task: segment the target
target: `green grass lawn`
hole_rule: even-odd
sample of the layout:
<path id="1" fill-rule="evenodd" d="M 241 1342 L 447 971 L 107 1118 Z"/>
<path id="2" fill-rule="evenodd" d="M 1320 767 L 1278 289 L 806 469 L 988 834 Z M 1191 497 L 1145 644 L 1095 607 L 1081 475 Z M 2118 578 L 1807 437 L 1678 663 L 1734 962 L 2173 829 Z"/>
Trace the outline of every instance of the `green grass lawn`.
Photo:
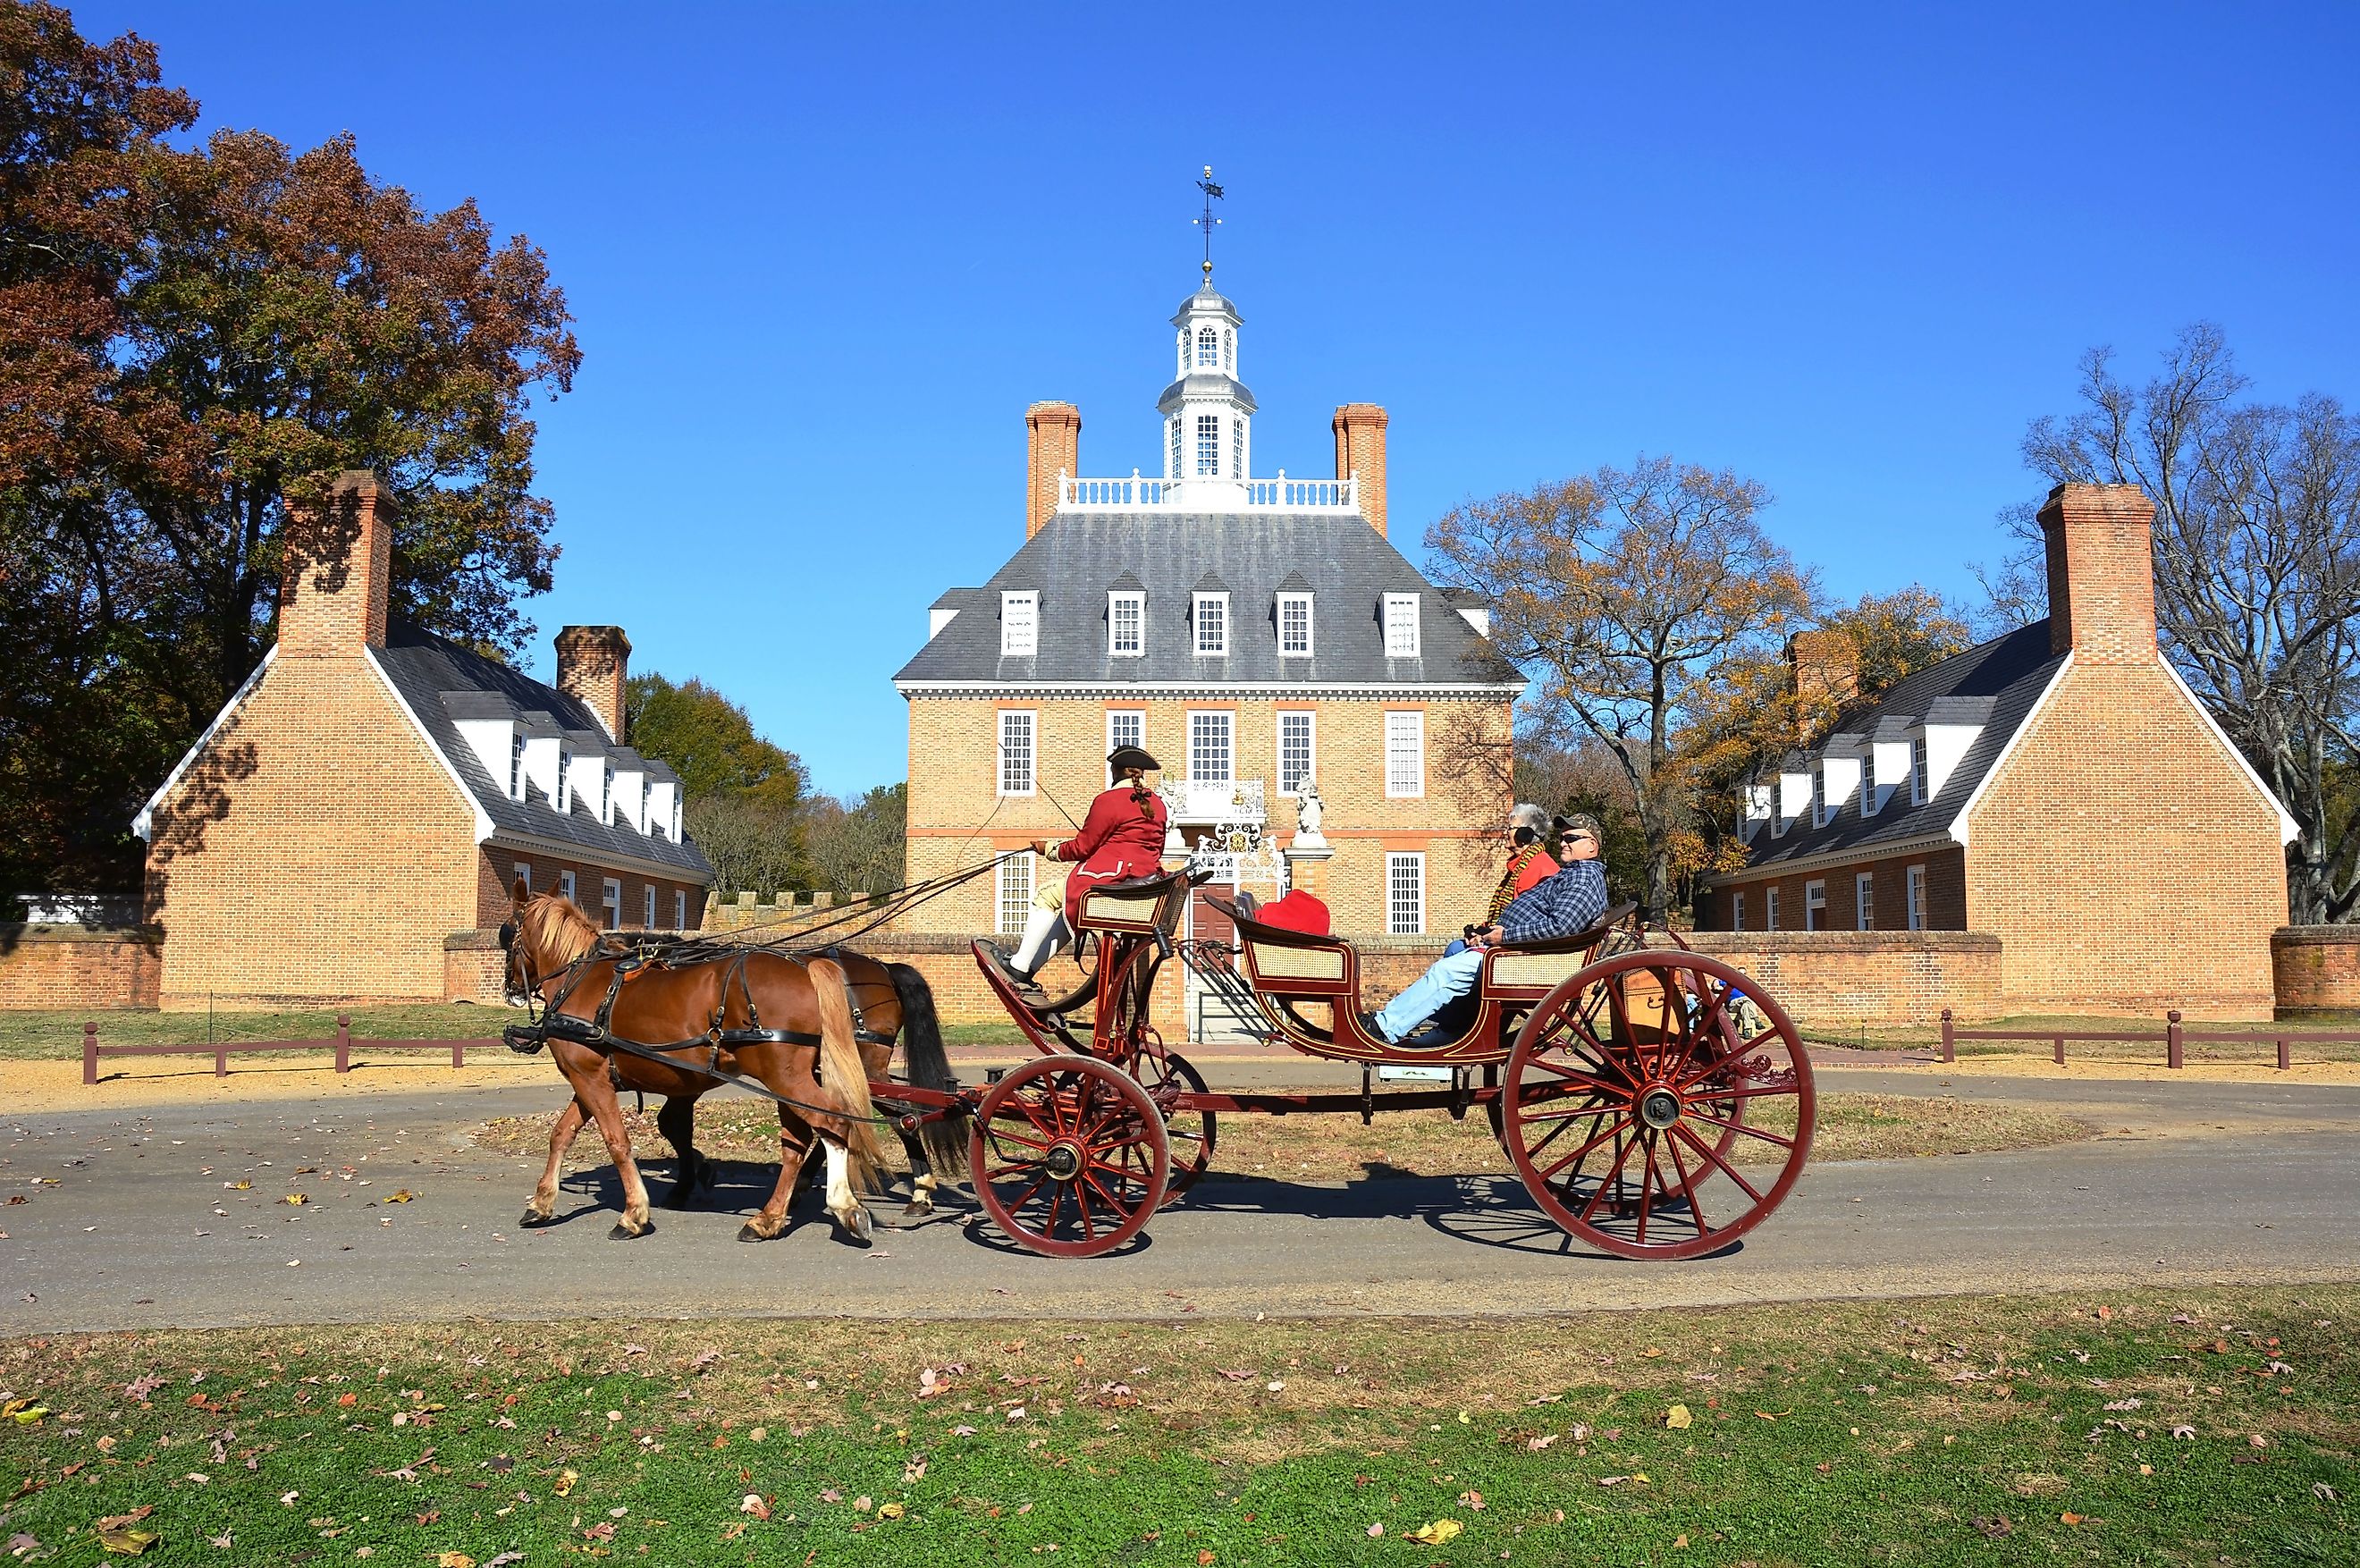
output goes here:
<path id="1" fill-rule="evenodd" d="M 0 1345 L 0 1478 L 20 1480 L 0 1522 L 18 1562 L 100 1562 L 102 1529 L 152 1534 L 148 1563 L 530 1564 L 595 1556 L 670 1564 L 1372 1564 L 2348 1563 L 2360 1433 L 2351 1329 L 2360 1288 L 2321 1288 L 1791 1306 L 1502 1321 L 1194 1322 L 1180 1299 L 1157 1323 L 763 1321 L 517 1324 L 58 1336 Z"/>

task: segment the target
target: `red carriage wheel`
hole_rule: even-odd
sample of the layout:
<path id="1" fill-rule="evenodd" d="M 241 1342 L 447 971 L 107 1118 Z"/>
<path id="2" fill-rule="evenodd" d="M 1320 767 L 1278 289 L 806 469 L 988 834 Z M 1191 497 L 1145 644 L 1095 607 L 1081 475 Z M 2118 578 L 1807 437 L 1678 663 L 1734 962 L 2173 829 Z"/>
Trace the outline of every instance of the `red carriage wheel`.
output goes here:
<path id="1" fill-rule="evenodd" d="M 1058 1256 L 1089 1256 L 1115 1249 L 1139 1234 L 1164 1197 L 1171 1160 L 1162 1114 L 1144 1089 L 1121 1070 L 1096 1058 L 1061 1055 L 1028 1060 L 987 1091 L 978 1105 L 969 1145 L 975 1187 L 985 1209 L 1003 1232 L 1031 1250 Z"/>
<path id="2" fill-rule="evenodd" d="M 1815 1091 L 1809 1062 L 1790 1018 L 1734 968 L 1698 953 L 1661 950 L 1622 954 L 1590 966 L 1558 985 L 1525 1021 L 1508 1063 L 1502 1100 L 1506 1147 L 1535 1202 L 1569 1234 L 1607 1252 L 1632 1258 L 1687 1258 L 1715 1251 L 1740 1238 L 1775 1209 L 1800 1177 L 1815 1127 Z M 1741 988 L 1761 1009 L 1764 1025 L 1749 1033 L 1736 1025 L 1731 994 Z"/>
<path id="3" fill-rule="evenodd" d="M 1174 1203 L 1201 1179 L 1212 1162 L 1217 1136 L 1217 1117 L 1211 1111 L 1176 1111 L 1172 1102 L 1182 1093 L 1206 1094 L 1207 1085 L 1200 1073 L 1181 1054 L 1160 1050 L 1139 1054 L 1133 1062 L 1134 1074 L 1164 1113 L 1171 1162 L 1164 1205 Z"/>

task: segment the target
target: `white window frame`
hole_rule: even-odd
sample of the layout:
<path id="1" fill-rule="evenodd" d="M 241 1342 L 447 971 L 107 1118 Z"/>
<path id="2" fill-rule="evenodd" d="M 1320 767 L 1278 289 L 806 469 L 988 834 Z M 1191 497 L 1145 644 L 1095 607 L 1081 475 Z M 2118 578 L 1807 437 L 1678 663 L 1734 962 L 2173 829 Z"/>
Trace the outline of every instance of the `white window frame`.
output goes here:
<path id="1" fill-rule="evenodd" d="M 1109 652 L 1110 657 L 1141 657 L 1144 651 L 1144 593 L 1131 590 L 1109 591 L 1108 618 L 1109 630 Z M 1126 609 L 1131 618 L 1130 646 L 1125 647 L 1122 622 Z"/>
<path id="2" fill-rule="evenodd" d="M 1232 415 L 1229 422 L 1231 440 L 1231 477 L 1246 478 L 1246 422 L 1242 417 Z"/>
<path id="3" fill-rule="evenodd" d="M 1218 414 L 1199 413 L 1196 421 L 1195 473 L 1198 477 L 1219 477 L 1219 420 Z"/>
<path id="4" fill-rule="evenodd" d="M 1310 593 L 1287 592 L 1277 595 L 1277 615 L 1279 636 L 1279 651 L 1282 657 L 1311 657 L 1315 651 L 1314 596 Z M 1299 606 L 1302 620 L 1300 646 L 1289 645 L 1288 611 Z"/>
<path id="5" fill-rule="evenodd" d="M 532 869 L 530 862 L 515 862 L 513 868 L 515 878 L 522 883 L 529 895 L 532 891 Z"/>
<path id="6" fill-rule="evenodd" d="M 1031 657 L 1038 654 L 1039 598 L 1037 590 L 1002 591 L 1000 628 L 1002 657 Z"/>
<path id="7" fill-rule="evenodd" d="M 1237 777 L 1236 717 L 1233 709 L 1190 709 L 1187 714 L 1187 779 L 1192 784 L 1233 784 Z M 1218 777 L 1198 773 L 1199 732 L 1208 734 L 1215 726 L 1213 721 L 1218 721 L 1227 764 L 1226 773 Z"/>
<path id="8" fill-rule="evenodd" d="M 1034 891 L 1034 856 L 1028 849 L 1002 854 L 998 860 L 995 873 L 994 930 L 1000 935 L 1021 935 L 1025 928 Z"/>
<path id="9" fill-rule="evenodd" d="M 1199 592 L 1193 595 L 1192 616 L 1192 641 L 1196 655 L 1201 657 L 1227 657 L 1229 650 L 1229 593 Z M 1216 633 L 1208 646 L 1207 629 Z"/>
<path id="10" fill-rule="evenodd" d="M 520 727 L 512 731 L 510 768 L 508 794 L 512 800 L 522 802 L 528 797 L 528 781 L 526 764 L 527 739 Z"/>
<path id="11" fill-rule="evenodd" d="M 612 826 L 614 818 L 616 768 L 612 755 L 602 755 L 600 773 L 600 795 L 595 813 L 602 825 Z"/>
<path id="12" fill-rule="evenodd" d="M 1383 622 L 1384 655 L 1389 659 L 1421 657 L 1419 595 L 1387 593 L 1383 602 Z"/>
<path id="13" fill-rule="evenodd" d="M 1425 934 L 1426 915 L 1426 855 L 1422 852 L 1387 852 L 1385 891 L 1388 934 L 1410 936 Z M 1415 908 L 1408 922 L 1404 920 L 1402 873 L 1410 872 L 1415 882 Z"/>
<path id="14" fill-rule="evenodd" d="M 1386 709 L 1383 714 L 1383 759 L 1386 797 L 1391 798 L 1422 798 L 1426 793 L 1425 713 L 1420 709 Z M 1412 757 L 1415 778 L 1405 780 L 1396 772 L 1397 740 L 1406 740 L 1408 748 L 1402 754 Z"/>
<path id="15" fill-rule="evenodd" d="M 1304 765 L 1300 780 L 1316 780 L 1317 773 L 1317 712 L 1306 709 L 1282 709 L 1275 715 L 1273 734 L 1274 745 L 1273 758 L 1277 791 L 1283 796 L 1293 797 L 1300 795 L 1299 788 L 1289 789 L 1286 764 L 1286 730 L 1290 721 L 1299 721 L 1304 729 Z"/>
<path id="16" fill-rule="evenodd" d="M 1874 877 L 1873 872 L 1863 872 L 1855 874 L 1855 930 L 1869 931 L 1874 929 Z"/>
<path id="17" fill-rule="evenodd" d="M 1821 763 L 1813 767 L 1811 773 L 1812 801 L 1812 824 L 1815 829 L 1826 827 L 1833 818 L 1833 814 L 1828 808 L 1825 765 Z"/>
<path id="18" fill-rule="evenodd" d="M 1928 749 L 1926 736 L 1920 734 L 1911 738 L 1910 795 L 1912 806 L 1925 805 L 1928 797 Z"/>
<path id="19" fill-rule="evenodd" d="M 1919 863 L 1907 868 L 1905 899 L 1907 915 L 1907 930 L 1916 931 L 1928 930 L 1927 909 L 1926 865 Z"/>
<path id="20" fill-rule="evenodd" d="M 1175 480 L 1183 477 L 1182 468 L 1184 438 L 1183 421 L 1177 413 L 1168 419 L 1168 455 L 1167 477 Z"/>
<path id="21" fill-rule="evenodd" d="M 676 890 L 674 894 L 673 911 L 673 929 L 678 930 L 686 930 L 687 895 L 685 890 Z"/>
<path id="22" fill-rule="evenodd" d="M 558 874 L 558 891 L 568 902 L 574 903 L 578 909 L 578 900 L 576 894 L 576 882 L 574 872 L 570 870 L 561 870 Z"/>
<path id="23" fill-rule="evenodd" d="M 602 885 L 601 913 L 609 916 L 606 930 L 621 929 L 623 907 L 621 881 L 617 878 L 603 878 Z"/>
<path id="24" fill-rule="evenodd" d="M 1765 931 L 1774 932 L 1778 929 L 1779 905 L 1779 889 L 1775 883 L 1765 887 Z"/>
<path id="25" fill-rule="evenodd" d="M 647 884 L 643 891 L 643 929 L 652 930 L 657 928 L 657 910 L 658 890 L 653 884 Z"/>
<path id="26" fill-rule="evenodd" d="M 999 796 L 1028 797 L 1037 793 L 1039 762 L 1038 714 L 1034 708 L 1001 708 L 998 710 L 995 760 L 995 782 Z M 1021 788 L 1011 788 L 1011 729 L 1021 729 L 1022 737 L 1022 773 Z"/>
<path id="27" fill-rule="evenodd" d="M 1108 709 L 1106 716 L 1106 753 L 1110 756 L 1119 746 L 1125 744 L 1136 744 L 1143 749 L 1146 714 L 1144 709 L 1131 708 Z M 1126 740 L 1118 736 L 1118 720 L 1136 719 L 1137 734 Z M 1114 781 L 1109 768 L 1109 785 Z"/>
<path id="28" fill-rule="evenodd" d="M 1223 328 L 1222 333 L 1223 370 L 1234 374 L 1234 329 Z"/>
<path id="29" fill-rule="evenodd" d="M 1218 337 L 1214 328 L 1207 325 L 1198 329 L 1196 340 L 1195 367 L 1218 369 Z"/>
<path id="30" fill-rule="evenodd" d="M 1806 881 L 1804 887 L 1805 932 L 1816 932 L 1823 929 L 1827 905 L 1826 883 L 1823 878 Z"/>
<path id="31" fill-rule="evenodd" d="M 1745 893 L 1742 888 L 1732 892 L 1732 931 L 1740 932 L 1744 931 Z"/>

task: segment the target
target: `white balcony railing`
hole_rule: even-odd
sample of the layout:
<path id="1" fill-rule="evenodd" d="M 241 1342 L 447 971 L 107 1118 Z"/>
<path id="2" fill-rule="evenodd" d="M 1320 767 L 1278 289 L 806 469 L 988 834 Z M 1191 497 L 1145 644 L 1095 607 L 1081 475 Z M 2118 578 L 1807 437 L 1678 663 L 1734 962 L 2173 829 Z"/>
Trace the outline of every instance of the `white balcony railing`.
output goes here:
<path id="1" fill-rule="evenodd" d="M 1131 511 L 1166 510 L 1210 510 L 1358 511 L 1357 474 L 1342 478 L 1288 478 L 1283 469 L 1275 477 L 1245 480 L 1194 477 L 1173 479 L 1142 476 L 1137 469 L 1128 477 L 1101 478 L 1076 477 L 1060 470 L 1058 510 Z"/>
<path id="2" fill-rule="evenodd" d="M 1266 820 L 1264 781 L 1258 779 L 1226 781 L 1175 780 L 1165 783 L 1159 791 L 1165 802 L 1170 820 L 1176 824 L 1261 823 Z"/>

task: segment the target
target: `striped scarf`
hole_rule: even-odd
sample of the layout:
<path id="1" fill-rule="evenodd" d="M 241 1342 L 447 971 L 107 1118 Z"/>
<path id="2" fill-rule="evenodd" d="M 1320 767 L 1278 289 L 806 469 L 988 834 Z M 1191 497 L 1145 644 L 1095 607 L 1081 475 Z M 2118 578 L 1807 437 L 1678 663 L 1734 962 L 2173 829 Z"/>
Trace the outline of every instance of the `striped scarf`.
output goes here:
<path id="1" fill-rule="evenodd" d="M 1512 855 L 1502 879 L 1491 896 L 1483 924 L 1487 927 L 1497 923 L 1508 904 L 1516 896 L 1518 881 L 1535 858 L 1544 852 L 1546 845 L 1535 843 L 1518 850 Z"/>

